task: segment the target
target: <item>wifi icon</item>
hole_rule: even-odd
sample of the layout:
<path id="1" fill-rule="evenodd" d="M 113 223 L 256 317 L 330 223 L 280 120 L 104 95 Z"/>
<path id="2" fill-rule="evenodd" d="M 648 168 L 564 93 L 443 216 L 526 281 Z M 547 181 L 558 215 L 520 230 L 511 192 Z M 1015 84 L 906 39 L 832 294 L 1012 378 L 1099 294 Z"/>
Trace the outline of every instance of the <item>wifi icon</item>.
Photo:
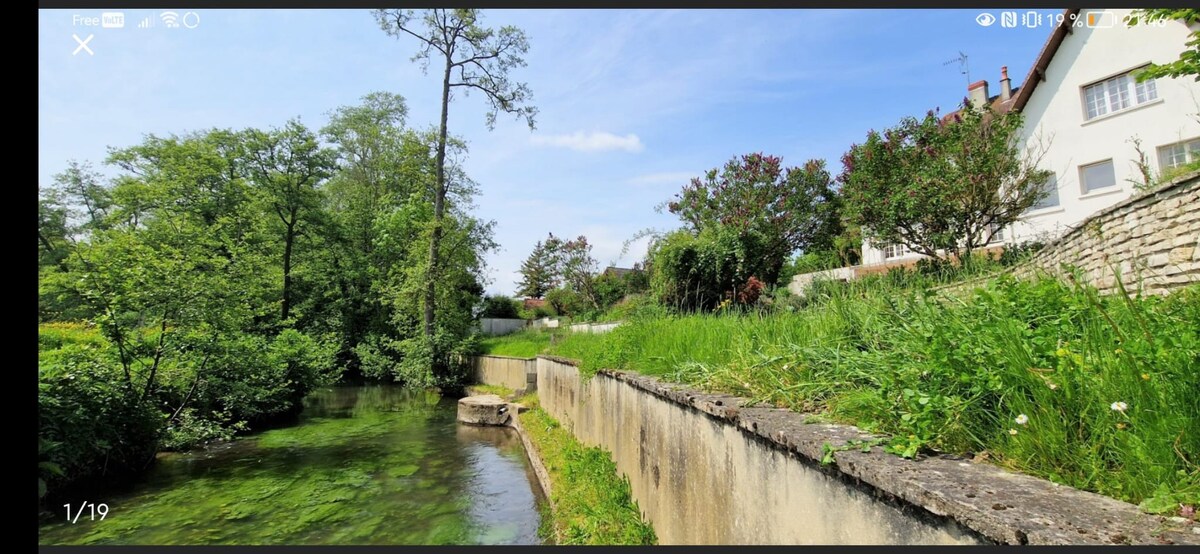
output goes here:
<path id="1" fill-rule="evenodd" d="M 179 13 L 171 11 L 161 12 L 160 17 L 164 24 L 168 28 L 179 28 Z"/>

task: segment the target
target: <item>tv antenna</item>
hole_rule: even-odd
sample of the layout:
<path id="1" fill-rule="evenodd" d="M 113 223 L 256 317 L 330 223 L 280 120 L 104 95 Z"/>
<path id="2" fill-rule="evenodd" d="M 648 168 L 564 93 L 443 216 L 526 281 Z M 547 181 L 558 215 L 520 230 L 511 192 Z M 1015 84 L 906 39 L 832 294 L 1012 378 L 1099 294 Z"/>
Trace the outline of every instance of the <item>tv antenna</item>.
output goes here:
<path id="1" fill-rule="evenodd" d="M 965 75 L 968 86 L 970 85 L 971 81 L 969 73 L 968 56 L 960 50 L 958 57 L 947 61 L 943 63 L 943 67 L 954 63 L 958 63 L 961 74 Z"/>

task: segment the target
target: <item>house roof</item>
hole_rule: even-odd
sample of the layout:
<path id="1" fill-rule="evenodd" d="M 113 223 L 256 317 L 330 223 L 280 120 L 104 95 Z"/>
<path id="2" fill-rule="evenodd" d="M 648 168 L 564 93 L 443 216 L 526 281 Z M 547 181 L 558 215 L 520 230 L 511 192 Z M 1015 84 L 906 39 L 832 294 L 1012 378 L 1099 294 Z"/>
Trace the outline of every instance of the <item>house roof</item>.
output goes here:
<path id="1" fill-rule="evenodd" d="M 992 111 L 998 114 L 1002 114 L 1014 109 L 1020 91 L 1026 87 L 1022 86 L 1012 87 L 1010 98 L 1006 100 L 1002 99 L 1000 94 L 992 95 L 988 101 Z M 948 121 L 961 111 L 961 109 L 946 114 L 941 117 L 942 121 Z"/>
<path id="2" fill-rule="evenodd" d="M 1023 109 L 1040 82 L 1045 80 L 1045 73 L 1050 63 L 1066 36 L 1072 32 L 1072 23 L 1081 10 L 1080 8 L 1069 8 L 1064 10 L 1062 22 L 1053 29 L 1034 64 L 1031 68 L 1022 85 L 1020 93 L 1014 96 L 1015 100 L 1010 108 L 1019 111 Z"/>
<path id="3" fill-rule="evenodd" d="M 1000 94 L 989 97 L 988 102 L 993 112 L 1000 114 L 1010 111 L 1021 111 L 1028 102 L 1033 92 L 1039 83 L 1045 79 L 1045 72 L 1051 60 L 1056 53 L 1066 36 L 1072 32 L 1072 22 L 1082 9 L 1076 8 L 1069 8 L 1063 11 L 1063 21 L 1053 29 L 1037 58 L 1021 85 L 1013 88 L 1009 99 L 1003 101 Z M 948 121 L 956 115 L 960 110 L 955 110 L 942 117 L 942 121 Z M 984 80 L 970 85 L 969 89 L 985 84 Z"/>

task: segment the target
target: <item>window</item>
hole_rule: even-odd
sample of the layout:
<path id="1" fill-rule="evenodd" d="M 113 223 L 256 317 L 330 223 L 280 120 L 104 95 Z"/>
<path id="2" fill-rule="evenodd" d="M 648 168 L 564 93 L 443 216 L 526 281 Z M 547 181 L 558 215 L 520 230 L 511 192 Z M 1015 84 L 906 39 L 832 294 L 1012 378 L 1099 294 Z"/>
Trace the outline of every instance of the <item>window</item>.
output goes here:
<path id="1" fill-rule="evenodd" d="M 1163 146 L 1158 148 L 1158 152 L 1160 164 L 1160 170 L 1165 170 L 1181 166 L 1190 162 L 1200 160 L 1200 138 Z"/>
<path id="2" fill-rule="evenodd" d="M 989 224 L 988 228 L 988 232 L 991 235 L 988 244 L 992 244 L 997 243 L 1004 241 L 1004 237 L 1005 233 L 1004 229 L 999 227 L 995 224 Z"/>
<path id="3" fill-rule="evenodd" d="M 1158 98 L 1155 81 L 1151 79 L 1141 83 L 1137 83 L 1132 71 L 1083 87 L 1086 112 L 1086 119 L 1090 120 L 1106 114 L 1130 108 L 1134 106 L 1147 103 Z"/>
<path id="4" fill-rule="evenodd" d="M 1031 211 L 1058 206 L 1060 202 L 1059 200 L 1057 179 L 1056 175 L 1051 174 L 1043 186 L 1048 194 L 1029 209 Z"/>
<path id="5" fill-rule="evenodd" d="M 903 245 L 895 243 L 891 243 L 883 246 L 884 258 L 887 259 L 898 258 L 909 252 L 908 248 Z"/>
<path id="6" fill-rule="evenodd" d="M 1080 167 L 1080 172 L 1083 194 L 1087 194 L 1105 188 L 1115 187 L 1117 185 L 1112 159 Z"/>

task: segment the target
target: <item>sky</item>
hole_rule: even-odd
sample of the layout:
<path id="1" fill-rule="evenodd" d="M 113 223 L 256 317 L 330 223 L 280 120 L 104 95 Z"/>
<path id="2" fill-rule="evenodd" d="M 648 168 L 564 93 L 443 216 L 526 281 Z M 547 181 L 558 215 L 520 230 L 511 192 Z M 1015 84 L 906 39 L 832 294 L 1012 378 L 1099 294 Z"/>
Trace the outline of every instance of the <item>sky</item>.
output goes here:
<path id="1" fill-rule="evenodd" d="M 979 25 L 980 10 L 795 10 L 487 10 L 481 23 L 488 26 L 517 25 L 529 36 L 527 66 L 513 71 L 512 78 L 528 83 L 539 112 L 534 131 L 521 121 L 501 115 L 493 131 L 486 128 L 484 100 L 476 95 L 456 98 L 450 109 L 449 130 L 467 141 L 470 151 L 463 165 L 481 189 L 474 214 L 494 222 L 499 250 L 488 255 L 488 293 L 513 294 L 521 261 L 548 232 L 565 238 L 587 235 L 599 264 L 627 267 L 645 255 L 647 239 L 634 242 L 622 257 L 623 243 L 642 229 L 670 230 L 679 220 L 656 209 L 690 180 L 738 155 L 755 152 L 777 155 L 789 166 L 824 158 L 835 175 L 843 152 L 869 132 L 936 108 L 951 112 L 963 99 L 968 81 L 986 79 L 996 95 L 1001 66 L 1007 66 L 1015 87 L 1021 84 L 1050 32 L 1048 18 L 1039 27 Z M 406 97 L 411 128 L 436 126 L 440 108 L 440 82 L 411 60 L 418 43 L 385 35 L 367 10 L 195 10 L 176 10 L 178 27 L 168 28 L 159 10 L 124 10 L 124 28 L 103 28 L 96 19 L 106 10 L 40 10 L 38 55 L 39 187 L 49 185 L 69 160 L 89 161 L 108 176 L 117 172 L 103 163 L 108 148 L 135 145 L 147 134 L 178 134 L 210 128 L 274 127 L 294 117 L 316 130 L 323 126 L 331 109 L 354 104 L 371 91 L 390 91 Z M 966 53 L 969 75 L 962 74 L 959 53 Z M 1047 17 L 1063 10 L 1034 10 Z"/>

